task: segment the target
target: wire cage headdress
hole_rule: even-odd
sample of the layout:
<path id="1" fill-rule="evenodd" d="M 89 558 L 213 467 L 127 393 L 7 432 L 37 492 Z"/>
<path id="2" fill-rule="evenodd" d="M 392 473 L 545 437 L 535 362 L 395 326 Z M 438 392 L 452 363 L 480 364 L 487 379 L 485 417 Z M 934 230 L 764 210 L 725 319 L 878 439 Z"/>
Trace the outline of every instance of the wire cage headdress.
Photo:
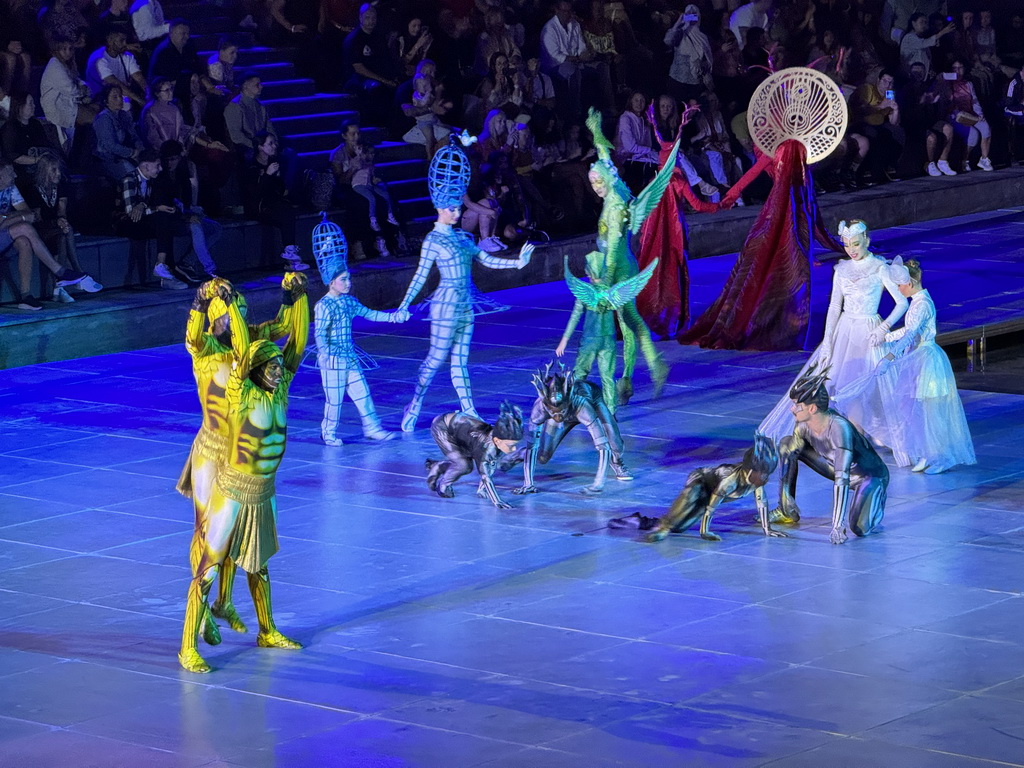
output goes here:
<path id="1" fill-rule="evenodd" d="M 435 208 L 443 209 L 461 206 L 471 180 L 471 167 L 469 159 L 460 144 L 468 146 L 477 140 L 464 130 L 461 135 L 450 134 L 449 143 L 436 152 L 430 163 L 428 175 L 428 185 L 431 201 Z"/>
<path id="2" fill-rule="evenodd" d="M 347 260 L 348 248 L 346 239 L 340 226 L 328 220 L 326 212 L 321 212 L 322 220 L 314 229 L 312 235 L 312 241 L 313 251 L 322 280 L 325 285 L 329 285 L 341 273 L 347 271 Z"/>

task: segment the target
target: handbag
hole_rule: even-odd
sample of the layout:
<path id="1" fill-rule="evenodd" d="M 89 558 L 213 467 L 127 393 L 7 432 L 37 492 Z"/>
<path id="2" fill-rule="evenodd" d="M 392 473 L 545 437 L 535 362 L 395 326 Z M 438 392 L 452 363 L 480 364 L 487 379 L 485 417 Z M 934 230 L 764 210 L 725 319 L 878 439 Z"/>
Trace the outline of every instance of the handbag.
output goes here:
<path id="1" fill-rule="evenodd" d="M 330 208 L 335 186 L 335 178 L 331 172 L 318 172 L 311 169 L 306 169 L 304 176 L 306 196 L 311 207 L 315 210 L 326 210 Z"/>
<path id="2" fill-rule="evenodd" d="M 961 110 L 956 113 L 955 120 L 957 123 L 968 126 L 973 126 L 980 122 L 982 118 L 972 113 L 966 112 Z"/>

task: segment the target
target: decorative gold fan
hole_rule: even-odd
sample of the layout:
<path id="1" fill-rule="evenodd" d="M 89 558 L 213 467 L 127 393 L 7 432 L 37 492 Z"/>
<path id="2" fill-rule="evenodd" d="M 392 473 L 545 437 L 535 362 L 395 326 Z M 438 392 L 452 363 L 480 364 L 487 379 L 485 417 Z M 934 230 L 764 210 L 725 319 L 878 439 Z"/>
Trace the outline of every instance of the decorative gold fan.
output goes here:
<path id="1" fill-rule="evenodd" d="M 818 71 L 804 67 L 793 67 L 778 71 L 761 83 L 755 91 L 749 104 L 747 118 L 749 132 L 758 148 L 768 156 L 773 156 L 781 143 L 791 139 L 800 141 L 807 150 L 806 163 L 811 164 L 825 158 L 838 146 L 846 131 L 848 120 L 847 106 L 841 90 L 830 78 Z"/>

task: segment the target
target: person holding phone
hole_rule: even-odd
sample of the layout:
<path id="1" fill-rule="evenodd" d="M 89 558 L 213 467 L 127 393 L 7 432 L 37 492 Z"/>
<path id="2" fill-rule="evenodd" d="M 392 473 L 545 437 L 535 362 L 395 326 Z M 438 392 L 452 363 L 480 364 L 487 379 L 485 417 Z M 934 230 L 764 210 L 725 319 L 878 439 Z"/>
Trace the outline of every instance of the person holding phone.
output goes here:
<path id="1" fill-rule="evenodd" d="M 910 18 L 909 29 L 900 42 L 900 57 L 905 73 L 909 75 L 911 66 L 916 63 L 924 64 L 926 72 L 931 71 L 931 49 L 938 45 L 941 38 L 955 31 L 955 24 L 950 21 L 941 29 L 933 35 L 928 36 L 929 24 L 928 17 L 922 13 L 914 13 Z"/>
<path id="2" fill-rule="evenodd" d="M 896 166 L 902 154 L 906 141 L 905 133 L 900 124 L 900 110 L 895 98 L 893 72 L 884 69 L 869 74 L 866 82 L 859 86 L 850 99 L 851 121 L 850 132 L 866 136 L 870 143 L 870 149 L 862 168 L 870 172 L 872 180 L 877 184 L 893 180 Z"/>
<path id="3" fill-rule="evenodd" d="M 682 102 L 701 98 L 703 94 L 713 89 L 712 73 L 713 55 L 709 39 L 700 29 L 701 16 L 697 4 L 688 4 L 682 14 L 664 36 L 664 43 L 673 49 L 673 58 L 669 73 L 669 85 L 672 95 Z"/>

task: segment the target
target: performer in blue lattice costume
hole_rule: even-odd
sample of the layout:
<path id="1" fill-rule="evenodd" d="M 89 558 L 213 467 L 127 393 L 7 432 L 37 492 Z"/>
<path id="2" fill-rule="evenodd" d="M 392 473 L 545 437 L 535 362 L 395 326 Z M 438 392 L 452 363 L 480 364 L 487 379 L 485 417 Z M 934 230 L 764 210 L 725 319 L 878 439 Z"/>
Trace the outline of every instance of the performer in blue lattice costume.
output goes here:
<path id="1" fill-rule="evenodd" d="M 493 311 L 493 305 L 482 310 L 471 277 L 471 268 L 474 260 L 491 269 L 521 269 L 529 263 L 534 247 L 528 243 L 521 248 L 518 261 L 497 257 L 480 250 L 468 233 L 456 227 L 462 212 L 462 205 L 469 181 L 469 161 L 452 136 L 452 142 L 436 154 L 431 163 L 428 182 L 432 201 L 437 211 L 437 220 L 432 231 L 424 238 L 418 267 L 398 310 L 407 310 L 424 285 L 432 266 L 436 264 L 440 273 L 440 283 L 430 299 L 429 317 L 431 322 L 430 347 L 426 358 L 420 367 L 413 397 L 403 415 L 402 430 L 409 433 L 415 428 L 425 393 L 438 370 L 450 356 L 452 382 L 459 398 L 461 411 L 475 418 L 479 418 L 473 402 L 468 370 L 468 358 L 475 317 L 483 311 Z M 460 138 L 463 143 L 472 140 L 464 133 Z"/>
<path id="2" fill-rule="evenodd" d="M 314 237 L 314 251 L 323 282 L 328 286 L 328 292 L 315 306 L 315 331 L 318 364 L 325 396 L 324 417 L 321 426 L 322 438 L 328 446 L 339 446 L 343 443 L 337 436 L 342 401 L 346 392 L 360 414 L 364 435 L 371 440 L 383 441 L 393 437 L 395 433 L 384 430 L 377 415 L 363 370 L 375 366 L 371 358 L 354 344 L 351 327 L 353 317 L 360 316 L 375 322 L 406 322 L 409 318 L 409 311 L 384 312 L 368 309 L 350 294 L 351 280 L 346 264 L 347 246 L 343 233 L 336 225 L 330 225 L 325 216 Z"/>

